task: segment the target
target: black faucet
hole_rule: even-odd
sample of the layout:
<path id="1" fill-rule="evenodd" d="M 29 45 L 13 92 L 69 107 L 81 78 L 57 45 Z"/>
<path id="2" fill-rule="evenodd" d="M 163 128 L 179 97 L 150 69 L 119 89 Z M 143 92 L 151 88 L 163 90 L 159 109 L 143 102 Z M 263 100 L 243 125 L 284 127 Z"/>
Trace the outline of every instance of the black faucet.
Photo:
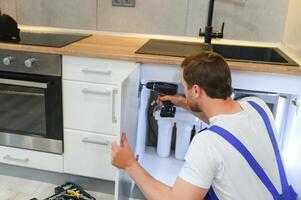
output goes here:
<path id="1" fill-rule="evenodd" d="M 211 39 L 214 38 L 223 38 L 224 32 L 223 34 L 224 28 L 225 23 L 222 24 L 222 27 L 220 32 L 213 32 L 212 22 L 214 7 L 214 0 L 210 0 L 208 14 L 207 25 L 205 29 L 205 32 L 202 32 L 200 28 L 199 35 L 200 36 L 205 36 L 204 41 L 205 45 L 207 45 L 211 44 Z"/>

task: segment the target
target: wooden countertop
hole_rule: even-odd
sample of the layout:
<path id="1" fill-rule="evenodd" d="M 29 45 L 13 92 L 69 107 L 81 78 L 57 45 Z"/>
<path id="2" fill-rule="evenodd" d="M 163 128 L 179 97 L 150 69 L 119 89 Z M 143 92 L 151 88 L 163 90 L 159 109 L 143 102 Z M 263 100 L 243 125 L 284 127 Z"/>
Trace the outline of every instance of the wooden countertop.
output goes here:
<path id="1" fill-rule="evenodd" d="M 92 35 L 91 37 L 84 39 L 61 48 L 45 47 L 0 43 L 0 49 L 13 50 L 28 51 L 46 53 L 67 55 L 97 58 L 117 59 L 134 61 L 139 62 L 157 63 L 166 64 L 171 64 L 180 65 L 184 58 L 177 57 L 165 56 L 138 54 L 133 53 L 138 49 L 145 43 L 148 41 L 148 38 L 144 38 L 125 36 L 103 35 Z M 275 73 L 284 74 L 301 75 L 301 67 L 293 67 L 289 66 L 253 63 L 227 61 L 231 69 L 232 70 Z"/>

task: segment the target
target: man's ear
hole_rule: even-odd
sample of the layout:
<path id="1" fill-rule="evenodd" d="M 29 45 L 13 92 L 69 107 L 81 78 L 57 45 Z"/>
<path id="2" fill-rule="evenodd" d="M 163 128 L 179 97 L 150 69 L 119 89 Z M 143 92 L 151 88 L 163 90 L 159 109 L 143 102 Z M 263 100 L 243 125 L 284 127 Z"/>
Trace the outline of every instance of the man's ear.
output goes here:
<path id="1" fill-rule="evenodd" d="M 202 93 L 202 89 L 203 90 L 199 85 L 195 84 L 194 86 L 193 84 L 193 93 L 195 97 L 200 97 Z"/>

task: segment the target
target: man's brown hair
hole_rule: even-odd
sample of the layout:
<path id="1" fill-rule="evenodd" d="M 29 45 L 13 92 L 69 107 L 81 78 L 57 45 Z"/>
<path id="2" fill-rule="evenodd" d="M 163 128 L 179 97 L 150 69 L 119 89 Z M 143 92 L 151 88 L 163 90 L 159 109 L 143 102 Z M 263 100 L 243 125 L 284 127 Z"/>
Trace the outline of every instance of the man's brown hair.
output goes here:
<path id="1" fill-rule="evenodd" d="M 194 54 L 188 57 L 182 62 L 181 66 L 183 69 L 183 77 L 187 84 L 189 88 L 196 84 L 203 88 L 208 96 L 212 98 L 226 99 L 231 96 L 232 92 L 232 88 L 231 86 L 232 82 L 231 77 L 231 73 L 228 65 L 222 56 L 216 53 L 208 51 L 205 51 L 200 53 Z"/>

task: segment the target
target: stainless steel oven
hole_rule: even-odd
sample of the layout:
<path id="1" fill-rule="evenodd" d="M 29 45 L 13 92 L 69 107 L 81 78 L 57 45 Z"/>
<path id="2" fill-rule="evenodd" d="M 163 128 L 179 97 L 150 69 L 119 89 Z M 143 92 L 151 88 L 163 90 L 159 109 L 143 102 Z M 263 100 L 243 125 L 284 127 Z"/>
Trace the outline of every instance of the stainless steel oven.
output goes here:
<path id="1" fill-rule="evenodd" d="M 61 56 L 59 55 L 25 52 L 0 50 L 0 57 L 1 62 L 0 67 L 0 145 L 34 150 L 59 154 L 63 154 L 63 129 L 62 106 L 62 90 L 61 67 Z"/>

